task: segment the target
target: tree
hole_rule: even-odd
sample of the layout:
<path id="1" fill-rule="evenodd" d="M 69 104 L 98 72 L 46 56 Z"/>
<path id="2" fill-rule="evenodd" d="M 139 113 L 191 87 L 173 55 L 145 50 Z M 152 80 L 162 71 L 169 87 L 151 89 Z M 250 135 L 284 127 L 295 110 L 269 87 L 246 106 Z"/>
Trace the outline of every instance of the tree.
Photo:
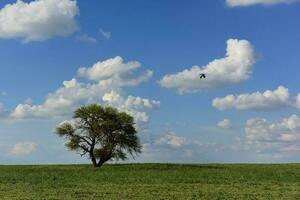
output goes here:
<path id="1" fill-rule="evenodd" d="M 106 162 L 113 159 L 119 160 L 119 159 L 123 160 L 127 159 L 127 154 L 133 156 L 141 152 L 142 147 L 137 136 L 137 131 L 135 127 L 134 118 L 125 112 L 120 112 L 116 109 L 112 107 L 103 107 L 93 103 L 92 105 L 84 106 L 77 109 L 74 113 L 73 120 L 74 118 L 74 123 L 66 122 L 62 123 L 56 128 L 56 132 L 59 136 L 64 137 L 67 141 L 65 145 L 68 149 L 80 152 L 81 156 L 88 155 L 92 162 L 94 167 L 101 167 Z"/>

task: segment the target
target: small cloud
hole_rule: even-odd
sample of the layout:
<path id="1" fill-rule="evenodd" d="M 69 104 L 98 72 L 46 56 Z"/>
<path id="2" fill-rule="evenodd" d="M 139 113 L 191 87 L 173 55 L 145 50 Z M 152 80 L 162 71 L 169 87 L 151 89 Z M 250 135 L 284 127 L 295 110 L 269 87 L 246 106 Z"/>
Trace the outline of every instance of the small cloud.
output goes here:
<path id="1" fill-rule="evenodd" d="M 250 110 L 259 111 L 274 110 L 279 109 L 283 107 L 290 106 L 298 106 L 293 103 L 291 97 L 290 99 L 289 89 L 282 86 L 279 86 L 278 88 L 272 91 L 271 90 L 267 90 L 263 92 L 246 93 L 237 95 L 227 95 L 226 97 L 213 99 L 212 104 L 214 107 L 220 110 L 232 109 L 233 108 L 240 110 Z"/>
<path id="2" fill-rule="evenodd" d="M 170 146 L 174 148 L 178 148 L 186 144 L 187 144 L 187 139 L 183 137 L 177 136 L 176 133 L 172 132 L 168 133 L 162 137 L 157 140 L 156 143 L 157 144 L 162 145 L 166 145 Z"/>
<path id="3" fill-rule="evenodd" d="M 111 34 L 112 36 L 111 32 L 107 32 L 102 29 L 99 30 L 99 31 L 102 36 L 107 39 L 111 39 Z"/>
<path id="4" fill-rule="evenodd" d="M 87 43 L 97 43 L 97 39 L 87 35 L 88 34 L 84 34 L 82 35 L 78 36 L 77 35 L 76 40 L 79 41 Z"/>
<path id="5" fill-rule="evenodd" d="M 84 67 L 79 68 L 78 73 L 79 76 L 88 78 L 90 80 L 96 81 L 107 80 L 111 80 L 113 79 L 125 85 L 137 85 L 148 80 L 152 75 L 154 73 L 150 70 L 147 70 L 142 73 L 138 75 L 133 75 L 133 71 L 136 70 L 141 67 L 141 63 L 137 61 L 135 61 L 125 62 L 123 58 L 119 56 L 116 56 L 116 57 L 95 63 L 93 66 L 89 67 L 88 68 Z"/>
<path id="6" fill-rule="evenodd" d="M 18 143 L 16 144 L 11 148 L 9 153 L 13 156 L 19 157 L 22 156 L 27 156 L 35 152 L 36 150 L 36 143 L 30 142 L 26 142 L 24 143 Z"/>
<path id="7" fill-rule="evenodd" d="M 299 0 L 226 0 L 226 4 L 230 7 L 245 6 L 250 6 L 259 4 L 264 5 L 271 5 L 283 3 L 287 4 L 296 2 Z"/>
<path id="8" fill-rule="evenodd" d="M 191 145 L 201 145 L 201 142 L 197 140 L 190 140 L 187 138 L 182 136 L 178 136 L 175 132 L 170 131 L 162 136 L 163 137 L 158 138 L 155 142 L 156 145 L 168 146 L 174 148 L 180 148 L 184 146 Z"/>
<path id="9" fill-rule="evenodd" d="M 1 96 L 6 96 L 7 94 L 4 90 L 2 93 L 1 91 Z"/>
<path id="10" fill-rule="evenodd" d="M 226 119 L 224 119 L 216 124 L 218 125 L 217 126 L 220 128 L 224 129 L 228 129 L 232 128 L 232 123 L 230 119 L 224 118 Z"/>

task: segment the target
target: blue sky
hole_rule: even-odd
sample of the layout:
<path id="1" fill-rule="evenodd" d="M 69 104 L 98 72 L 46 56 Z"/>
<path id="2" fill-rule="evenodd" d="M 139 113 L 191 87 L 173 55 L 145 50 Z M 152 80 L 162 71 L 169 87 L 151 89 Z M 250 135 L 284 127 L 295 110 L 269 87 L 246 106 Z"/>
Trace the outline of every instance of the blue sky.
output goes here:
<path id="1" fill-rule="evenodd" d="M 299 70 L 300 52 L 299 2 L 286 0 L 207 0 L 203 1 L 191 0 L 185 2 L 172 0 L 158 1 L 136 0 L 125 1 L 113 0 L 94 0 L 86 1 L 56 0 L 20 1 L 2 0 L 0 4 L 0 123 L 1 151 L 0 160 L 2 164 L 29 163 L 71 163 L 88 162 L 87 159 L 65 149 L 63 141 L 52 132 L 61 121 L 70 119 L 74 108 L 89 103 L 109 104 L 136 116 L 141 140 L 144 145 L 143 152 L 134 162 L 299 162 L 300 142 L 300 118 L 299 114 L 300 102 L 300 87 L 297 83 Z M 200 80 L 197 75 L 204 71 L 208 77 L 204 80 Z"/>

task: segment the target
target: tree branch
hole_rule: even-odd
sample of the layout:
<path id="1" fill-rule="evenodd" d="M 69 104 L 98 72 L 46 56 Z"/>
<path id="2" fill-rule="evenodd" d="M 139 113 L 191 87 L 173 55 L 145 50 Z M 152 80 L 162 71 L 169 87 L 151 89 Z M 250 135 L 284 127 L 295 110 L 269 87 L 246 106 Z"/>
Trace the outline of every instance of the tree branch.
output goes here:
<path id="1" fill-rule="evenodd" d="M 78 145 L 78 147 L 82 148 L 85 152 L 90 152 L 90 151 L 86 146 L 82 145 Z"/>

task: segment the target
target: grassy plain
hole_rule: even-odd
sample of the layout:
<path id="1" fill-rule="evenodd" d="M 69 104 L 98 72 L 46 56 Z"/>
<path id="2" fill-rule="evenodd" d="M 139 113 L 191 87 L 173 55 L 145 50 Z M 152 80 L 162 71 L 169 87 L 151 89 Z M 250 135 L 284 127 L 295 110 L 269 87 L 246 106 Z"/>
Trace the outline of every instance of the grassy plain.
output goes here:
<path id="1" fill-rule="evenodd" d="M 169 164 L 124 164 L 120 165 L 105 165 L 99 169 L 95 169 L 89 165 L 51 165 L 29 166 L 0 166 L 0 199 L 62 199 L 66 200 L 71 199 L 152 199 L 156 200 L 163 199 L 168 199 L 172 200 L 181 199 L 207 199 L 211 200 L 218 199 L 296 199 L 300 199 L 300 164 L 270 165 L 245 165 L 241 164 L 225 165 L 191 165 Z"/>

